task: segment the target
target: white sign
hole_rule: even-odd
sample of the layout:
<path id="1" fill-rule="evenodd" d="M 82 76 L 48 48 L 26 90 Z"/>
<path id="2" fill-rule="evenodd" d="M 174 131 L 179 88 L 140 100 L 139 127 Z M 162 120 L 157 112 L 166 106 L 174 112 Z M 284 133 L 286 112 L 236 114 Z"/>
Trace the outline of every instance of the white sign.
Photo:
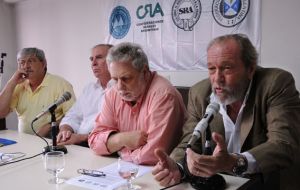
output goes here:
<path id="1" fill-rule="evenodd" d="M 206 70 L 206 48 L 209 41 L 214 38 L 221 35 L 235 33 L 245 33 L 260 52 L 261 30 L 261 0 L 154 0 L 113 0 L 109 5 L 110 7 L 104 8 L 107 12 L 107 18 L 103 18 L 109 26 L 109 31 L 106 31 L 107 43 L 115 44 L 126 41 L 137 43 L 141 45 L 147 54 L 149 59 L 151 69 L 161 71 Z"/>

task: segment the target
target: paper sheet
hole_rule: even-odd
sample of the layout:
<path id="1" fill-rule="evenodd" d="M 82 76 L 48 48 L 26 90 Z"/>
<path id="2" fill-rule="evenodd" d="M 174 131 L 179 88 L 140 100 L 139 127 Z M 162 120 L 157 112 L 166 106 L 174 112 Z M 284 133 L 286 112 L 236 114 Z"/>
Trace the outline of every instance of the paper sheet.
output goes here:
<path id="1" fill-rule="evenodd" d="M 126 184 L 126 180 L 122 178 L 119 176 L 117 166 L 118 168 L 118 164 L 116 161 L 115 163 L 99 169 L 99 170 L 104 172 L 107 175 L 104 177 L 93 177 L 85 175 L 82 175 L 68 180 L 66 183 L 73 185 L 82 187 L 93 190 L 97 190 L 101 189 L 108 190 L 112 190 L 124 184 Z M 152 167 L 150 166 L 143 166 L 139 165 L 139 171 L 137 175 L 137 177 L 139 177 L 151 171 Z M 134 184 L 134 179 L 133 182 Z"/>

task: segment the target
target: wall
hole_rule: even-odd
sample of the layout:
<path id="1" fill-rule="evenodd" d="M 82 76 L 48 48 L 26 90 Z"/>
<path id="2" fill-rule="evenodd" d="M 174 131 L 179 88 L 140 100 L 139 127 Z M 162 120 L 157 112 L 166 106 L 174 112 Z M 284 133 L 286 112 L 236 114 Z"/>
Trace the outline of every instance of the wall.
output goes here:
<path id="1" fill-rule="evenodd" d="M 105 36 L 101 35 L 101 32 L 106 25 L 103 23 L 99 23 L 99 18 L 103 16 L 101 10 L 102 5 L 110 1 L 93 0 L 89 0 L 87 4 L 85 0 L 27 0 L 17 4 L 15 11 L 16 12 L 18 47 L 19 49 L 23 47 L 34 46 L 44 49 L 46 54 L 48 65 L 48 71 L 62 76 L 73 84 L 76 95 L 79 95 L 84 85 L 88 82 L 94 79 L 90 66 L 89 55 L 90 57 L 90 49 L 96 44 L 105 42 Z"/>
<path id="2" fill-rule="evenodd" d="M 300 61 L 300 36 L 299 38 L 300 31 L 300 27 L 299 23 L 300 13 L 299 9 L 300 7 L 300 0 L 289 0 L 285 1 L 275 0 L 264 0 L 262 6 L 263 4 L 262 15 L 262 34 L 261 65 L 267 67 L 279 67 L 287 70 L 292 73 L 296 81 L 296 85 L 299 92 L 300 88 L 300 71 L 299 67 Z"/>
<path id="3" fill-rule="evenodd" d="M 0 89 L 4 88 L 3 87 L 9 79 L 14 71 L 15 71 L 17 67 L 15 55 L 16 55 L 16 38 L 15 40 L 16 32 L 14 22 L 13 5 L 4 3 L 0 0 L 0 53 L 7 53 L 7 55 L 4 59 L 4 72 L 2 78 L 1 84 L 0 85 Z M 6 119 L 6 121 L 10 127 L 10 128 L 15 129 L 17 128 L 16 115 L 15 113 L 11 113 Z"/>
<path id="4" fill-rule="evenodd" d="M 28 46 L 36 46 L 45 50 L 48 61 L 48 68 L 50 72 L 63 76 L 73 84 L 76 95 L 79 95 L 84 85 L 89 81 L 94 80 L 93 74 L 90 69 L 88 60 L 90 48 L 95 44 L 105 42 L 105 36 L 100 32 L 107 29 L 107 23 L 99 23 L 100 18 L 104 16 L 100 8 L 113 1 L 107 0 L 87 0 L 68 0 L 28 0 L 17 3 L 12 9 L 16 18 L 16 29 L 17 49 Z M 298 35 L 300 32 L 300 27 L 297 20 L 300 16 L 300 0 L 289 0 L 285 1 L 277 0 L 262 0 L 262 33 L 261 56 L 261 65 L 267 67 L 281 67 L 291 72 L 295 77 L 297 89 L 300 89 L 300 73 L 297 64 L 300 63 L 300 39 Z M 195 72 L 159 72 L 164 76 L 170 79 L 173 84 L 179 86 L 190 86 L 207 76 L 207 72 L 193 71 Z"/>

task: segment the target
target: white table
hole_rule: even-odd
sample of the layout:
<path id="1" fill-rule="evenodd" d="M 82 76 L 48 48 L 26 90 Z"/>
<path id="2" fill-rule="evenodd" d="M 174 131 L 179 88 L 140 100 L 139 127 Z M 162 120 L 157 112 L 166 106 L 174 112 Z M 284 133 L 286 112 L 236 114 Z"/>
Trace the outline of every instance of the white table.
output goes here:
<path id="1" fill-rule="evenodd" d="M 59 190 L 71 190 L 83 189 L 83 188 L 65 183 L 58 185 L 49 184 L 48 180 L 51 176 L 44 168 L 42 155 L 35 157 L 35 158 L 4 166 L 0 166 L 0 187 L 4 190 L 17 190 L 21 189 L 28 190 L 50 190 L 54 189 Z M 64 171 L 59 176 L 63 178 L 68 179 L 78 176 L 77 171 L 78 168 L 93 169 L 97 169 L 112 163 L 116 162 L 116 158 L 105 157 L 96 155 L 89 149 L 84 147 L 73 145 L 67 146 L 68 152 L 66 155 L 66 165 Z M 45 142 L 36 136 L 20 133 L 10 130 L 0 130 L 0 138 L 5 138 L 17 141 L 16 144 L 0 147 L 0 152 L 4 153 L 21 152 L 26 153 L 26 158 L 42 152 L 42 148 L 46 146 Z M 163 188 L 154 180 L 152 175 L 149 173 L 134 180 L 134 183 L 139 185 L 146 190 L 157 190 Z M 248 179 L 224 175 L 227 185 L 227 190 L 237 189 L 248 181 Z M 187 183 L 184 183 L 168 189 L 172 190 L 194 189 Z"/>

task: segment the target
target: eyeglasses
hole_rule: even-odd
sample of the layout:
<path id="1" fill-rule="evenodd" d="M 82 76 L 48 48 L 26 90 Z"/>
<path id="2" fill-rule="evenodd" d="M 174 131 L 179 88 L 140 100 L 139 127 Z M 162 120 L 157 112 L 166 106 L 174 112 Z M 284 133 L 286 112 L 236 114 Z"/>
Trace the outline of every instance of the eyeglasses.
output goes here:
<path id="1" fill-rule="evenodd" d="M 82 169 L 78 169 L 77 172 L 78 173 L 84 175 L 86 175 L 94 177 L 104 177 L 107 175 L 101 171 L 95 170 Z"/>
<path id="2" fill-rule="evenodd" d="M 27 154 L 20 152 L 14 152 L 12 153 L 0 153 L 0 165 L 4 164 L 11 161 L 18 159 L 25 156 Z"/>

